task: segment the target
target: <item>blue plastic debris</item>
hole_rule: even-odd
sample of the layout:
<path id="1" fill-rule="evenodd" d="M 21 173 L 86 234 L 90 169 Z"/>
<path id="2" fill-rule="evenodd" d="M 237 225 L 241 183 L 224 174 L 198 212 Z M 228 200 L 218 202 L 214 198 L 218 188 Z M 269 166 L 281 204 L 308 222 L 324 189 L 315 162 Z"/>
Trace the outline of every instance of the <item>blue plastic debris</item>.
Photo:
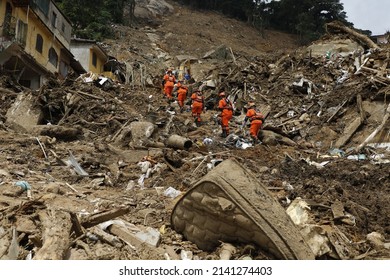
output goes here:
<path id="1" fill-rule="evenodd" d="M 21 187 L 23 190 L 24 191 L 31 190 L 31 187 L 29 183 L 25 181 L 18 181 L 14 184 L 17 186 Z"/>

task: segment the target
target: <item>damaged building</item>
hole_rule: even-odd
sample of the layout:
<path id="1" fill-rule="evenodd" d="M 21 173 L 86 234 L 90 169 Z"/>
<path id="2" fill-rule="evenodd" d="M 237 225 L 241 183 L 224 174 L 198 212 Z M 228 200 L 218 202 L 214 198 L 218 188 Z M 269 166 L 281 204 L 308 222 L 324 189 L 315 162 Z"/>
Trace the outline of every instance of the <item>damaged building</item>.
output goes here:
<path id="1" fill-rule="evenodd" d="M 12 1 L 0 1 L 0 64 L 3 72 L 11 75 L 19 84 L 32 89 L 37 89 L 50 77 L 56 76 L 60 78 L 65 78 L 71 69 L 77 73 L 86 72 L 76 60 L 70 51 L 71 27 L 71 23 L 56 5 L 54 1 L 46 0 L 12 0 Z"/>

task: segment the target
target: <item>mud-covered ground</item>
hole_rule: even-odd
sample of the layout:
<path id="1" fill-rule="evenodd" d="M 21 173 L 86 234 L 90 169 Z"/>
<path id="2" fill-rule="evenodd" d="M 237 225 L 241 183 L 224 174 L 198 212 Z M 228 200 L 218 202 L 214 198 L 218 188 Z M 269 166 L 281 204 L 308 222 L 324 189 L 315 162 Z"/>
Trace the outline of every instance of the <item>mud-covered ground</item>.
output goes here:
<path id="1" fill-rule="evenodd" d="M 261 184 L 269 189 L 276 201 L 286 209 L 298 196 L 307 202 L 310 223 L 320 226 L 330 239 L 330 251 L 316 258 L 323 259 L 388 259 L 390 255 L 388 247 L 375 244 L 367 239 L 367 234 L 376 232 L 382 235 L 382 244 L 390 242 L 389 207 L 390 192 L 388 150 L 369 148 L 358 151 L 353 150 L 381 123 L 387 106 L 384 101 L 388 86 L 373 84 L 366 75 L 355 75 L 337 86 L 335 80 L 342 75 L 343 64 L 350 66 L 353 62 L 343 59 L 340 67 L 331 67 L 319 59 L 309 59 L 292 37 L 271 31 L 261 34 L 232 19 L 224 19 L 221 15 L 192 11 L 173 3 L 175 10 L 170 17 L 162 18 L 159 26 L 134 28 L 118 27 L 117 40 L 107 40 L 104 45 L 109 53 L 123 61 L 137 61 L 146 66 L 146 74 L 154 82 L 144 87 L 135 85 L 117 85 L 107 90 L 72 79 L 47 86 L 34 94 L 44 116 L 41 126 L 48 123 L 80 129 L 81 133 L 71 139 L 15 131 L 6 124 L 6 113 L 16 99 L 18 89 L 2 76 L 0 144 L 0 255 L 9 256 L 9 245 L 12 239 L 12 226 L 16 228 L 19 247 L 17 259 L 25 259 L 30 250 L 35 257 L 45 240 L 44 229 L 48 227 L 41 213 L 45 211 L 60 211 L 77 214 L 85 231 L 77 232 L 74 220 L 68 238 L 67 249 L 56 247 L 58 257 L 70 259 L 156 259 L 179 258 L 189 254 L 195 259 L 219 259 L 218 250 L 203 251 L 172 229 L 170 216 L 177 199 L 165 195 L 164 191 L 171 187 L 183 194 L 209 171 L 208 165 L 212 160 L 234 158 L 252 173 Z M 215 121 L 216 111 L 210 108 L 203 116 L 203 126 L 195 127 L 189 110 L 179 114 L 176 104 L 169 104 L 162 96 L 159 84 L 164 68 L 175 64 L 169 57 L 157 58 L 163 53 L 172 57 L 183 54 L 197 56 L 200 60 L 204 53 L 222 44 L 231 47 L 236 61 L 201 60 L 193 65 L 195 81 L 203 82 L 215 73 L 231 73 L 220 81 L 230 92 L 238 91 L 237 105 L 255 100 L 259 107 L 269 111 L 263 131 L 273 131 L 286 138 L 271 139 L 265 136 L 262 143 L 246 149 L 229 144 L 219 136 L 220 128 Z M 154 228 L 162 236 L 157 248 L 141 245 L 133 247 L 122 240 L 110 244 L 88 233 L 93 230 L 81 221 L 92 214 L 123 207 L 130 211 L 117 217 L 136 226 Z M 362 96 L 366 120 L 339 152 L 333 146 L 350 122 L 359 115 L 356 98 L 358 93 Z M 232 244 L 238 248 L 231 259 L 238 259 L 248 255 L 254 259 L 273 258 L 253 244 Z M 156 127 L 147 139 L 139 139 L 127 129 L 132 122 L 151 121 Z M 191 139 L 193 145 L 187 150 L 169 148 L 164 143 L 173 133 Z M 302 75 L 317 85 L 313 95 L 298 91 L 290 85 Z M 245 140 L 245 134 L 240 128 L 244 107 L 240 105 L 231 123 L 231 132 Z M 16 192 L 15 181 L 27 181 L 32 187 L 32 199 L 28 200 L 25 193 Z M 142 175 L 139 163 L 148 159 L 155 169 L 149 178 L 139 181 Z M 89 176 L 81 176 L 65 163 L 71 153 Z M 388 126 L 387 122 L 375 142 L 388 143 Z M 335 232 L 342 237 L 344 250 L 334 247 L 337 242 L 331 238 Z M 342 206 L 345 217 L 336 217 L 332 209 L 336 203 Z M 204 94 L 211 98 L 217 89 L 207 87 Z M 358 160 L 346 157 L 364 154 L 365 158 Z M 373 155 L 381 155 L 380 160 L 372 159 Z M 182 17 L 179 29 L 176 19 Z"/>

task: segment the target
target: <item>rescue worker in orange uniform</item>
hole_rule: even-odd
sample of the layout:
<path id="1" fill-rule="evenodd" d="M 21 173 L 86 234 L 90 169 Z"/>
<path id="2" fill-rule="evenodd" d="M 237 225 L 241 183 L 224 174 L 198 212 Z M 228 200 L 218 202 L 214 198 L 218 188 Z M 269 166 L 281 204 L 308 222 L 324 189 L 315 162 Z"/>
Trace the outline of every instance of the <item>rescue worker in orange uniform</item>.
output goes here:
<path id="1" fill-rule="evenodd" d="M 242 126 L 242 128 L 244 128 L 248 119 L 250 120 L 250 135 L 254 143 L 254 144 L 258 143 L 258 134 L 264 121 L 264 117 L 263 114 L 256 109 L 255 103 L 251 102 L 249 103 L 248 104 L 248 108 L 245 119 L 244 120 Z"/>
<path id="2" fill-rule="evenodd" d="M 230 131 L 229 126 L 229 122 L 233 115 L 233 105 L 231 101 L 230 101 L 223 90 L 219 94 L 220 99 L 218 104 L 218 108 L 221 112 L 220 116 L 221 120 L 222 134 L 220 136 L 224 138 L 228 136 Z"/>
<path id="3" fill-rule="evenodd" d="M 191 104 L 192 110 L 192 115 L 194 118 L 195 124 L 198 126 L 200 126 L 201 122 L 201 114 L 204 110 L 204 97 L 202 93 L 199 89 L 196 89 L 191 96 L 192 102 L 192 106 Z"/>
<path id="4" fill-rule="evenodd" d="M 177 88 L 177 98 L 180 109 L 180 112 L 183 112 L 184 110 L 184 104 L 187 97 L 188 90 L 187 86 L 183 85 L 181 81 L 179 81 L 176 86 Z"/>
<path id="5" fill-rule="evenodd" d="M 168 69 L 166 74 L 165 74 L 163 78 L 164 92 L 165 96 L 170 100 L 173 98 L 172 93 L 176 80 L 176 79 L 171 69 Z"/>

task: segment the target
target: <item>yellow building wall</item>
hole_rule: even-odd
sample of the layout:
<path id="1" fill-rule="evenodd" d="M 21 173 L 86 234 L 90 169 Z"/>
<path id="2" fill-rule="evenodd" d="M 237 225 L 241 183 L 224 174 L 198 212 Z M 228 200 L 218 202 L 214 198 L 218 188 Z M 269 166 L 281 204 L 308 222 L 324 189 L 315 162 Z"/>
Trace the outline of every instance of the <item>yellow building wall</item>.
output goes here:
<path id="1" fill-rule="evenodd" d="M 48 70 L 53 73 L 58 71 L 60 59 L 60 51 L 62 47 L 58 41 L 54 39 L 53 34 L 42 24 L 40 20 L 33 15 L 31 10 L 27 13 L 24 9 L 16 8 L 14 12 L 14 16 L 28 25 L 27 35 L 26 42 L 25 51 L 34 57 L 38 63 L 44 66 Z M 52 46 L 57 53 L 58 57 L 57 68 L 51 63 L 49 61 L 49 50 Z M 35 49 L 36 43 L 37 34 L 41 35 L 43 39 L 43 43 L 42 54 Z"/>
<path id="2" fill-rule="evenodd" d="M 5 16 L 5 6 L 6 8 L 5 0 L 0 0 L 0 36 L 2 33 L 2 27 Z"/>
<path id="3" fill-rule="evenodd" d="M 106 58 L 102 56 L 97 52 L 93 49 L 91 49 L 90 52 L 89 67 L 90 71 L 97 74 L 101 74 L 103 71 L 103 67 L 106 62 Z M 96 68 L 93 64 L 93 53 L 95 53 L 97 57 L 97 59 Z"/>
<path id="4" fill-rule="evenodd" d="M 4 34 L 3 33 L 3 27 L 2 29 L 3 22 L 5 18 L 6 1 L 4 0 L 0 0 L 0 35 Z"/>

